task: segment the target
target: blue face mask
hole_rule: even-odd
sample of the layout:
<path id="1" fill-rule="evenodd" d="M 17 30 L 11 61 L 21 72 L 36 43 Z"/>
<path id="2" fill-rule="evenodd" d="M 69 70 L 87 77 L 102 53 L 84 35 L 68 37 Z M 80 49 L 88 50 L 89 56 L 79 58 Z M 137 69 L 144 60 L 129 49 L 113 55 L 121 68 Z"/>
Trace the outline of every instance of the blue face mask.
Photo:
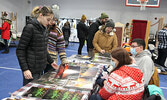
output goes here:
<path id="1" fill-rule="evenodd" d="M 110 65 L 113 66 L 114 69 L 116 66 L 115 62 L 111 60 L 110 61 Z"/>
<path id="2" fill-rule="evenodd" d="M 137 53 L 135 49 L 136 48 L 130 48 L 130 53 L 135 56 Z"/>

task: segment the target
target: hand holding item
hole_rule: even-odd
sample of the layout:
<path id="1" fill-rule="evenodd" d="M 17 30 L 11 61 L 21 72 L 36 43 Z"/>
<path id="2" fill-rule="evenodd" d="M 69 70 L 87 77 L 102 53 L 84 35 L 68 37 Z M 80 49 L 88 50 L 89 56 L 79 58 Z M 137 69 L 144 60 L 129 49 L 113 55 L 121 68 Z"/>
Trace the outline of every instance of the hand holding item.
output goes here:
<path id="1" fill-rule="evenodd" d="M 103 50 L 99 51 L 103 54 L 105 53 L 105 50 Z"/>
<path id="2" fill-rule="evenodd" d="M 65 65 L 64 63 L 64 70 L 68 69 L 69 66 L 67 62 Z"/>
<path id="3" fill-rule="evenodd" d="M 30 71 L 31 70 L 27 70 L 23 72 L 25 79 L 33 79 L 32 74 Z"/>
<path id="4" fill-rule="evenodd" d="M 59 68 L 57 64 L 54 62 L 50 65 L 55 69 L 58 69 Z"/>
<path id="5" fill-rule="evenodd" d="M 65 69 L 65 67 L 64 66 L 60 66 L 56 76 L 56 78 L 61 78 L 61 76 L 62 76 Z"/>

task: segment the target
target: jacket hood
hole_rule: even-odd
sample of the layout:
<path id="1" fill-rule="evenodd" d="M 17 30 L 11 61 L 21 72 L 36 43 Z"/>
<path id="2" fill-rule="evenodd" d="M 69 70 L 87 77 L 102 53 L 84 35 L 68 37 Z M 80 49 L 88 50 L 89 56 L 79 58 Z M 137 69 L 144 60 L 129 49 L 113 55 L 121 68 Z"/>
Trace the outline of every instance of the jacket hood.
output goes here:
<path id="1" fill-rule="evenodd" d="M 46 28 L 46 27 L 39 23 L 39 21 L 35 18 L 30 18 L 30 20 L 26 23 L 31 24 L 32 24 L 39 29 L 45 30 Z"/>
<path id="2" fill-rule="evenodd" d="M 132 78 L 133 79 L 139 83 L 141 83 L 142 82 L 143 74 L 140 70 L 140 69 L 127 66 L 123 66 L 119 69 L 122 71 Z"/>
<path id="3" fill-rule="evenodd" d="M 146 56 L 146 55 L 150 57 L 152 56 L 150 51 L 146 49 L 147 50 L 143 50 L 140 54 L 136 55 L 136 58 Z"/>

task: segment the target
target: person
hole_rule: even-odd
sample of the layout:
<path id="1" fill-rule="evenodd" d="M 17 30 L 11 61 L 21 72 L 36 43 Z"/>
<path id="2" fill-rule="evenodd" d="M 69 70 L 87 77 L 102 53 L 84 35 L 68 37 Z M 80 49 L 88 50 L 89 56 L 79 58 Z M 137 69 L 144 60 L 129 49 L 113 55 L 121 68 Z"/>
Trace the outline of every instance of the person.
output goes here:
<path id="1" fill-rule="evenodd" d="M 67 21 L 62 28 L 64 38 L 65 42 L 65 46 L 67 47 L 69 43 L 69 38 L 71 33 L 70 26 L 69 22 Z"/>
<path id="2" fill-rule="evenodd" d="M 88 24 L 89 22 L 89 28 L 92 23 L 93 23 L 92 20 L 89 20 Z"/>
<path id="3" fill-rule="evenodd" d="M 55 14 L 57 12 L 54 12 L 54 18 L 53 21 L 50 22 L 49 29 L 50 32 L 48 36 L 48 51 L 50 55 L 52 58 L 52 60 L 53 58 L 56 64 L 57 62 L 57 52 L 58 52 L 60 60 L 61 60 L 61 65 L 63 65 L 68 64 L 68 63 L 65 50 L 65 42 L 62 31 L 61 30 L 58 26 L 57 27 L 56 21 L 58 18 L 57 14 Z M 44 71 L 45 73 L 51 70 L 54 70 L 52 66 L 49 64 L 48 63 Z"/>
<path id="4" fill-rule="evenodd" d="M 165 66 L 165 62 L 167 58 L 167 24 L 166 24 L 163 29 L 161 29 L 158 33 L 158 54 L 157 63 L 163 67 L 164 69 L 165 70 L 161 70 L 167 74 L 167 66 Z"/>
<path id="5" fill-rule="evenodd" d="M 17 48 L 16 51 L 17 56 L 21 69 L 23 73 L 23 85 L 25 85 L 33 80 L 38 79 L 39 79 L 41 75 L 42 75 L 48 61 L 55 69 L 59 69 L 57 65 L 50 56 L 47 50 L 48 38 L 48 34 L 47 27 L 49 23 L 53 18 L 53 12 L 50 7 L 44 6 L 38 6 L 40 7 L 36 7 L 32 10 L 31 15 L 33 17 L 24 28 Z"/>
<path id="6" fill-rule="evenodd" d="M 146 86 L 148 85 L 151 78 L 154 73 L 154 63 L 151 58 L 151 52 L 149 50 L 145 50 L 145 41 L 139 38 L 132 40 L 131 45 L 130 52 L 134 58 L 136 62 L 136 63 L 140 68 L 143 73 L 144 78 L 145 82 L 145 86 Z"/>
<path id="7" fill-rule="evenodd" d="M 132 60 L 128 53 L 125 49 L 121 47 L 118 47 L 112 51 L 111 54 L 111 59 L 110 66 L 111 64 L 114 68 L 110 73 L 109 71 L 109 76 L 104 82 L 103 81 L 104 85 L 99 91 L 98 94 L 92 95 L 90 98 L 90 100 L 141 100 L 144 90 L 144 83 L 143 74 L 139 68 L 140 67 L 134 66 L 136 67 L 129 66 L 132 62 Z"/>
<path id="8" fill-rule="evenodd" d="M 1 37 L 4 41 L 5 45 L 5 49 L 2 53 L 2 54 L 6 54 L 10 52 L 9 51 L 8 41 L 10 38 L 11 33 L 10 32 L 10 27 L 12 23 L 12 22 L 9 18 L 5 18 L 7 19 L 4 19 L 4 23 L 3 23 L 1 28 L 0 26 L 1 33 Z M 8 16 L 7 15 L 7 17 L 8 17 Z"/>
<path id="9" fill-rule="evenodd" d="M 97 31 L 94 37 L 93 41 L 93 45 L 94 47 L 93 51 L 94 55 L 96 53 L 100 53 L 102 54 L 107 53 L 111 53 L 113 49 L 114 50 L 118 45 L 117 41 L 117 37 L 116 35 L 113 31 L 113 30 L 115 26 L 114 22 L 110 20 L 109 19 L 106 23 L 106 25 L 101 30 Z"/>
<path id="10" fill-rule="evenodd" d="M 78 51 L 78 55 L 82 55 L 82 49 L 84 45 L 88 32 L 88 28 L 85 23 L 87 19 L 85 15 L 83 14 L 80 21 L 77 25 L 77 36 L 79 39 L 79 44 Z M 88 51 L 88 50 L 87 49 L 87 51 Z"/>
<path id="11" fill-rule="evenodd" d="M 101 13 L 101 16 L 95 21 L 97 22 L 92 23 L 89 28 L 88 33 L 89 31 L 88 36 L 88 56 L 93 57 L 93 48 L 94 48 L 93 44 L 93 40 L 95 33 L 99 30 L 99 26 L 104 25 L 108 19 L 110 17 L 105 13 Z"/>
<path id="12" fill-rule="evenodd" d="M 129 38 L 130 31 L 129 27 L 129 23 L 126 23 L 126 25 L 124 31 L 125 43 L 127 43 Z"/>

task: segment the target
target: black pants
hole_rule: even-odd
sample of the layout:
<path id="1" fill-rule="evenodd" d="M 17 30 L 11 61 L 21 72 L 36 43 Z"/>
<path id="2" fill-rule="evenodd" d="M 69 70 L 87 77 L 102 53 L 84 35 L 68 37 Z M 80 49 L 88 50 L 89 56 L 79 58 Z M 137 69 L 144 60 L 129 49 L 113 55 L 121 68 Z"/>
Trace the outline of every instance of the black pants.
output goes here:
<path id="1" fill-rule="evenodd" d="M 23 77 L 23 86 L 24 86 L 30 82 L 34 80 L 36 80 L 40 78 L 43 74 L 43 72 L 40 73 L 32 74 L 33 79 L 25 79 L 24 74 Z"/>
<path id="2" fill-rule="evenodd" d="M 5 47 L 5 51 L 9 51 L 8 42 L 8 40 L 4 39 Z"/>
<path id="3" fill-rule="evenodd" d="M 158 56 L 157 63 L 162 66 L 165 67 L 165 64 L 164 66 L 167 56 L 167 49 L 158 49 Z"/>
<path id="4" fill-rule="evenodd" d="M 86 38 L 79 38 L 79 43 L 78 54 L 81 55 L 82 53 L 82 49 L 84 45 L 85 39 Z"/>

